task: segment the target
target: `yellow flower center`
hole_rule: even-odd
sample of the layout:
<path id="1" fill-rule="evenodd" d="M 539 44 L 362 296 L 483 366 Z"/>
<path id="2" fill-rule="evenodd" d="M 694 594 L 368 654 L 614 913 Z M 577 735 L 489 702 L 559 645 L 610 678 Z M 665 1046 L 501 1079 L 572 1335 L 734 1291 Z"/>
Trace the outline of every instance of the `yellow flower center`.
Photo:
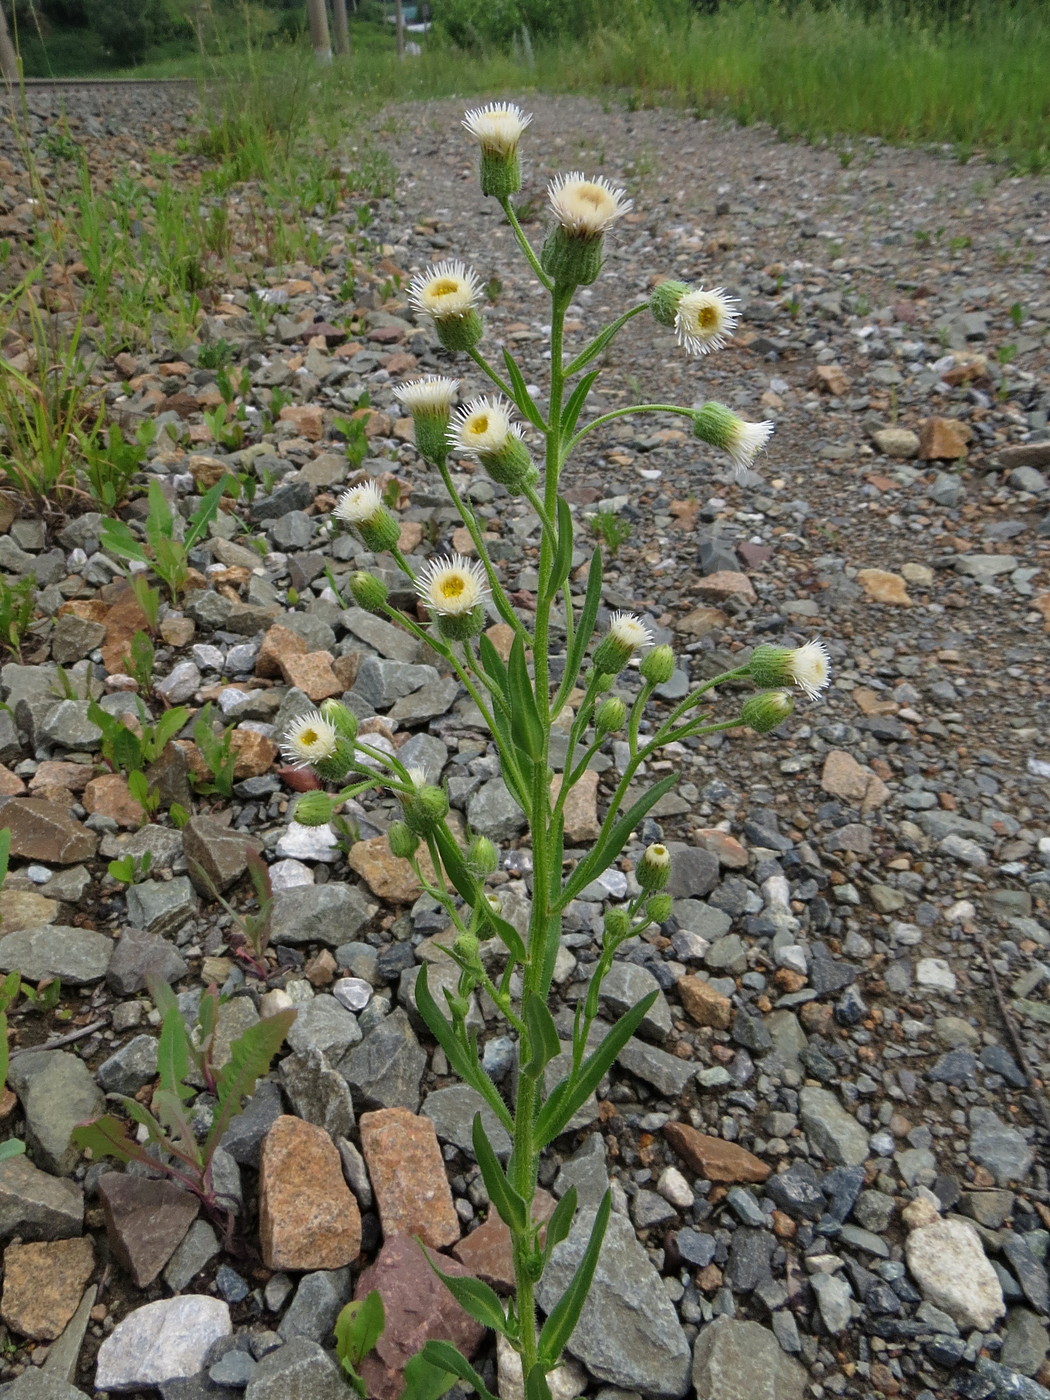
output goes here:
<path id="1" fill-rule="evenodd" d="M 661 845 L 655 845 L 651 847 L 650 852 L 651 856 L 656 860 L 662 860 L 667 853 L 666 848 Z"/>
<path id="2" fill-rule="evenodd" d="M 439 587 L 442 595 L 445 599 L 454 600 L 459 598 L 465 590 L 466 584 L 464 578 L 457 574 L 452 574 L 442 580 Z"/>
<path id="3" fill-rule="evenodd" d="M 442 297 L 454 295 L 460 291 L 460 284 L 456 279 L 446 278 L 440 280 L 433 285 L 431 289 L 431 295 L 437 297 Z"/>
<path id="4" fill-rule="evenodd" d="M 603 207 L 607 201 L 607 197 L 603 191 L 594 186 L 583 186 L 580 191 L 580 198 L 591 205 L 596 209 Z"/>
<path id="5" fill-rule="evenodd" d="M 705 330 L 713 328 L 717 323 L 718 318 L 716 308 L 711 305 L 706 305 L 699 309 L 697 320 L 700 327 Z"/>
<path id="6" fill-rule="evenodd" d="M 314 729 L 308 728 L 300 733 L 300 741 L 303 745 L 308 747 L 319 743 L 319 735 Z"/>
<path id="7" fill-rule="evenodd" d="M 487 415 L 483 414 L 472 420 L 468 426 L 468 431 L 477 436 L 485 435 L 489 428 L 489 419 Z"/>

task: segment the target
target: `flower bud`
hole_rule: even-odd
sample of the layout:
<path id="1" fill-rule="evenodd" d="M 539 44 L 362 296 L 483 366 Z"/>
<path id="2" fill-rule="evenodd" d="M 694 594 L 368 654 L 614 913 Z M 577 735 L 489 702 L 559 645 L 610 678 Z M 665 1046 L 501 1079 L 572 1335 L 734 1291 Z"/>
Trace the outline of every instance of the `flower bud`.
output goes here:
<path id="1" fill-rule="evenodd" d="M 595 717 L 595 729 L 598 736 L 621 730 L 626 722 L 627 714 L 627 707 L 623 700 L 618 697 L 610 696 L 598 707 Z"/>
<path id="2" fill-rule="evenodd" d="M 336 519 L 355 529 L 362 540 L 370 550 L 376 553 L 395 548 L 400 535 L 400 526 L 384 502 L 379 489 L 374 482 L 367 482 L 348 489 L 340 498 L 333 513 Z"/>
<path id="3" fill-rule="evenodd" d="M 646 906 L 646 914 L 652 922 L 659 925 L 665 923 L 671 917 L 673 906 L 673 900 L 671 896 L 665 893 L 661 893 L 651 896 L 648 900 Z"/>
<path id="4" fill-rule="evenodd" d="M 465 962 L 476 965 L 480 965 L 479 954 L 480 945 L 477 935 L 468 929 L 459 933 L 453 942 L 453 949 Z"/>
<path id="5" fill-rule="evenodd" d="M 561 289 L 593 284 L 602 268 L 604 234 L 611 224 L 632 207 L 632 201 L 601 176 L 589 181 L 580 171 L 556 177 L 548 186 L 548 200 L 556 222 L 548 235 L 541 253 L 542 267 Z"/>
<path id="6" fill-rule="evenodd" d="M 466 862 L 468 867 L 478 878 L 483 879 L 492 874 L 497 870 L 499 862 L 499 853 L 493 842 L 488 838 L 479 834 L 473 838 L 466 854 Z"/>
<path id="7" fill-rule="evenodd" d="M 354 743 L 349 740 L 339 736 L 331 754 L 323 758 L 316 759 L 312 765 L 315 773 L 325 781 L 336 783 L 343 782 L 348 774 L 357 766 Z"/>
<path id="8" fill-rule="evenodd" d="M 774 426 L 773 422 L 749 423 L 742 419 L 726 406 L 710 400 L 693 414 L 694 436 L 711 445 L 726 450 L 737 473 L 742 474 L 747 471 L 772 434 Z"/>
<path id="9" fill-rule="evenodd" d="M 593 660 L 596 672 L 617 675 L 625 666 L 635 651 L 652 644 L 652 635 L 645 623 L 631 613 L 617 612 L 611 618 L 609 631 L 596 647 Z"/>
<path id="10" fill-rule="evenodd" d="M 626 911 L 620 908 L 609 908 L 605 912 L 603 921 L 606 939 L 613 942 L 618 942 L 627 937 L 631 931 L 631 920 Z"/>
<path id="11" fill-rule="evenodd" d="M 501 916 L 503 912 L 503 902 L 499 896 L 492 892 L 488 892 L 483 896 L 488 906 L 495 915 Z"/>
<path id="12" fill-rule="evenodd" d="M 413 419 L 415 444 L 421 456 L 441 466 L 446 460 L 448 451 L 447 434 L 453 399 L 459 386 L 459 381 L 448 377 L 432 375 L 394 388 L 394 394 Z"/>
<path id="13" fill-rule="evenodd" d="M 455 450 L 467 454 L 479 462 L 493 480 L 515 493 L 536 482 L 539 476 L 518 425 L 511 422 L 509 404 L 501 395 L 479 397 L 462 406 L 451 419 L 448 432 L 449 445 Z"/>
<path id="14" fill-rule="evenodd" d="M 652 315 L 659 324 L 674 329 L 679 303 L 688 290 L 686 283 L 673 280 L 662 281 L 652 292 L 649 304 Z"/>
<path id="15" fill-rule="evenodd" d="M 435 330 L 442 347 L 451 353 L 465 353 L 477 346 L 483 338 L 484 331 L 482 319 L 477 311 L 472 308 L 462 316 L 435 320 Z"/>
<path id="16" fill-rule="evenodd" d="M 653 686 L 665 685 L 670 680 L 675 670 L 675 653 L 669 645 L 661 645 L 650 650 L 641 661 L 639 669 L 643 679 Z"/>
<path id="17" fill-rule="evenodd" d="M 554 225 L 548 234 L 541 250 L 541 264 L 543 269 L 559 288 L 571 288 L 591 285 L 596 281 L 602 267 L 604 250 L 602 234 L 591 237 L 574 237 L 558 225 Z"/>
<path id="18" fill-rule="evenodd" d="M 467 111 L 463 124 L 477 140 L 481 149 L 481 186 L 483 194 L 503 199 L 521 190 L 521 171 L 518 150 L 518 140 L 533 118 L 516 105 L 492 103 L 483 108 Z"/>
<path id="19" fill-rule="evenodd" d="M 671 856 L 667 847 L 660 843 L 654 843 L 648 846 L 637 866 L 635 873 L 640 887 L 648 892 L 658 891 L 666 885 L 670 876 L 671 864 Z"/>
<path id="20" fill-rule="evenodd" d="M 403 821 L 396 820 L 390 824 L 387 833 L 388 844 L 392 855 L 401 859 L 409 859 L 414 856 L 419 844 L 419 837 L 413 833 Z"/>
<path id="21" fill-rule="evenodd" d="M 325 699 L 320 706 L 320 712 L 323 718 L 331 725 L 338 735 L 352 743 L 356 737 L 359 723 L 357 716 L 340 701 L 333 699 Z"/>
<path id="22" fill-rule="evenodd" d="M 377 613 L 384 609 L 388 598 L 388 589 L 382 581 L 366 571 L 358 570 L 351 575 L 349 582 L 350 592 L 356 604 L 365 611 Z"/>
<path id="23" fill-rule="evenodd" d="M 750 697 L 745 701 L 741 709 L 741 720 L 757 733 L 766 733 L 771 731 L 792 714 L 794 705 L 791 695 L 783 691 L 765 691 Z"/>
<path id="24" fill-rule="evenodd" d="M 459 261 L 447 260 L 430 267 L 416 276 L 409 285 L 409 297 L 413 305 L 433 318 L 435 330 L 442 345 L 451 352 L 468 351 L 478 344 L 483 334 L 483 324 L 476 308 L 481 296 L 481 283 L 476 273 Z"/>
<path id="25" fill-rule="evenodd" d="M 311 827 L 324 826 L 330 822 L 338 804 L 331 796 L 319 790 L 313 790 L 300 795 L 295 803 L 293 818 L 300 825 Z"/>
<path id="26" fill-rule="evenodd" d="M 799 648 L 791 649 L 764 644 L 755 648 L 748 663 L 749 676 L 758 686 L 798 685 L 811 699 L 816 699 L 829 682 L 829 657 L 824 644 L 818 637 Z"/>
<path id="27" fill-rule="evenodd" d="M 449 811 L 449 800 L 443 789 L 429 784 L 417 788 L 411 793 L 400 794 L 404 820 L 410 830 L 420 836 L 425 836 L 434 831 Z"/>
<path id="28" fill-rule="evenodd" d="M 484 630 L 486 621 L 484 607 L 479 605 L 469 612 L 458 614 L 437 614 L 438 631 L 443 639 L 452 642 L 464 642 L 477 637 Z"/>

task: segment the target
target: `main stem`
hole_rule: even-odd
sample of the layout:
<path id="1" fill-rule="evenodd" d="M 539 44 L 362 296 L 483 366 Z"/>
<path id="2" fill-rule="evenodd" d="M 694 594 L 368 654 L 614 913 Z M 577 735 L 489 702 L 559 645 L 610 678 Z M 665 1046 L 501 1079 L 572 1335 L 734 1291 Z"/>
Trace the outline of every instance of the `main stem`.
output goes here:
<path id="1" fill-rule="evenodd" d="M 531 823 L 534 875 L 527 961 L 523 970 L 523 1005 L 528 996 L 541 994 L 546 941 L 554 935 L 550 911 L 551 861 L 561 855 L 552 849 L 549 782 L 550 686 L 548 654 L 550 614 L 554 596 L 549 587 L 557 541 L 546 528 L 542 533 L 533 656 L 536 702 L 544 732 L 542 758 L 532 766 Z M 519 1074 L 513 1140 L 511 1183 L 528 1207 L 527 1229 L 514 1240 L 514 1264 L 522 1362 L 526 1378 L 537 1360 L 536 1312 L 531 1243 L 531 1209 L 537 1185 L 538 1158 L 534 1133 L 541 1079 Z M 548 522 L 557 519 L 557 499 L 562 447 L 560 425 L 564 385 L 563 354 L 564 317 L 573 291 L 557 287 L 552 293 L 551 370 L 543 503 Z M 526 1062 L 531 1048 L 520 1038 L 520 1063 Z"/>

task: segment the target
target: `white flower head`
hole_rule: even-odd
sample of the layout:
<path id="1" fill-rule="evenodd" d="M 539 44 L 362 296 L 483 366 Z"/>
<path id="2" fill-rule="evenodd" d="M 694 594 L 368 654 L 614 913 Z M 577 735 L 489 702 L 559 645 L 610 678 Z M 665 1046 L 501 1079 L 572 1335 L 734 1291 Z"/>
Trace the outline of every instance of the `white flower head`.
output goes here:
<path id="1" fill-rule="evenodd" d="M 613 614 L 610 620 L 609 635 L 615 642 L 633 652 L 652 645 L 653 637 L 648 625 L 632 613 L 620 611 Z"/>
<path id="2" fill-rule="evenodd" d="M 293 720 L 286 731 L 284 740 L 281 745 L 282 754 L 286 761 L 300 768 L 304 768 L 330 757 L 335 752 L 338 741 L 337 730 L 315 710 L 300 716 Z"/>
<path id="3" fill-rule="evenodd" d="M 828 686 L 830 679 L 830 658 L 824 642 L 819 638 L 815 638 L 802 646 L 791 651 L 788 658 L 788 668 L 794 683 L 800 687 L 812 701 L 817 699 L 821 691 Z"/>
<path id="4" fill-rule="evenodd" d="M 333 514 L 347 525 L 358 526 L 371 522 L 386 509 L 379 489 L 373 482 L 367 482 L 351 488 L 341 495 L 334 510 Z"/>
<path id="5" fill-rule="evenodd" d="M 499 452 L 511 436 L 521 437 L 521 428 L 511 423 L 508 403 L 500 394 L 493 397 L 482 396 L 471 401 L 456 411 L 449 426 L 449 442 L 455 448 L 470 455 Z"/>
<path id="6" fill-rule="evenodd" d="M 410 301 L 418 309 L 426 312 L 438 320 L 447 320 L 465 316 L 477 307 L 482 293 L 482 284 L 476 273 L 459 260 L 446 260 L 430 267 L 413 278 L 408 289 Z"/>
<path id="7" fill-rule="evenodd" d="M 407 769 L 407 774 L 408 780 L 414 790 L 418 791 L 428 785 L 428 776 L 426 768 L 422 766 L 415 766 Z"/>
<path id="8" fill-rule="evenodd" d="M 490 103 L 484 107 L 468 110 L 462 124 L 479 143 L 482 150 L 505 156 L 513 155 L 520 137 L 533 118 L 513 103 Z"/>
<path id="9" fill-rule="evenodd" d="M 774 430 L 774 423 L 770 421 L 751 423 L 741 419 L 737 419 L 731 430 L 726 447 L 737 473 L 741 474 L 750 469 L 756 456 L 765 446 Z"/>
<path id="10" fill-rule="evenodd" d="M 411 415 L 422 414 L 446 415 L 450 410 L 459 387 L 460 380 L 444 376 L 430 375 L 418 380 L 396 386 L 393 391 L 394 395 Z"/>
<path id="11" fill-rule="evenodd" d="M 471 561 L 458 553 L 447 557 L 428 561 L 416 577 L 416 590 L 431 611 L 439 615 L 458 617 L 471 613 L 485 598 L 488 588 L 483 567 L 478 561 Z"/>
<path id="12" fill-rule="evenodd" d="M 721 348 L 732 333 L 739 319 L 736 299 L 727 295 L 721 288 L 707 289 L 700 288 L 683 295 L 678 303 L 675 319 L 675 328 L 679 344 L 690 353 L 700 355 Z"/>
<path id="13" fill-rule="evenodd" d="M 556 176 L 548 185 L 548 200 L 554 217 L 565 232 L 574 237 L 595 238 L 603 234 L 612 222 L 630 210 L 634 205 L 622 189 L 616 187 L 603 177 L 586 178 L 581 171 Z"/>

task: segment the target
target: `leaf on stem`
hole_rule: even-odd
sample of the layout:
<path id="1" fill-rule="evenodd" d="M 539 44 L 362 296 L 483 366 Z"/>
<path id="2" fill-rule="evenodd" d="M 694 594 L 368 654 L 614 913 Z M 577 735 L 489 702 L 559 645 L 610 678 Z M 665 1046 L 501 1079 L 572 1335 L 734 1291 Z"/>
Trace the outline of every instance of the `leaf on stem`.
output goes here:
<path id="1" fill-rule="evenodd" d="M 251 1026 L 231 1044 L 229 1060 L 217 1076 L 216 1085 L 217 1107 L 214 1120 L 203 1149 L 206 1156 L 210 1155 L 221 1139 L 232 1118 L 241 1111 L 244 1100 L 250 1097 L 259 1078 L 268 1072 L 271 1062 L 282 1044 L 297 1014 L 294 1009 L 288 1009 Z"/>
<path id="2" fill-rule="evenodd" d="M 429 989 L 427 977 L 427 965 L 422 964 L 415 985 L 415 994 L 417 1010 L 445 1053 L 451 1067 L 459 1078 L 482 1094 L 508 1132 L 513 1133 L 513 1120 L 495 1085 L 482 1068 L 477 1058 L 456 1035 L 453 1028 L 437 1006 Z"/>
<path id="3" fill-rule="evenodd" d="M 472 1317 L 482 1325 L 509 1337 L 511 1335 L 504 1309 L 499 1297 L 491 1287 L 480 1280 L 469 1276 L 448 1275 L 438 1268 L 428 1250 L 421 1245 L 428 1263 L 433 1271 L 442 1281 L 459 1305 Z"/>
<path id="4" fill-rule="evenodd" d="M 524 1392 L 525 1400 L 552 1400 L 551 1392 L 547 1380 L 547 1368 L 541 1360 L 531 1367 L 525 1380 Z"/>
<path id="5" fill-rule="evenodd" d="M 498 1400 L 487 1388 L 479 1375 L 469 1362 L 451 1343 L 441 1340 L 431 1340 L 426 1342 L 419 1355 L 435 1367 L 448 1372 L 474 1388 L 480 1400 Z"/>
<path id="6" fill-rule="evenodd" d="M 449 1390 L 455 1381 L 455 1375 L 442 1368 L 436 1366 L 420 1352 L 413 1356 L 404 1366 L 404 1387 L 399 1400 L 437 1400 Z"/>
<path id="7" fill-rule="evenodd" d="M 533 1078 L 539 1078 L 547 1064 L 561 1053 L 561 1046 L 556 1026 L 545 1000 L 533 992 L 527 992 L 524 999 L 523 1012 L 529 1035 L 530 1054 L 528 1060 L 521 1064 L 521 1073 Z"/>
<path id="8" fill-rule="evenodd" d="M 503 661 L 491 640 L 486 633 L 482 633 L 478 639 L 479 655 L 486 674 L 492 682 L 497 685 L 506 701 L 509 693 L 507 671 Z"/>
<path id="9" fill-rule="evenodd" d="M 543 1264 L 545 1268 L 553 1249 L 568 1236 L 576 1213 L 577 1203 L 577 1190 L 573 1185 L 559 1201 L 547 1223 L 543 1254 Z"/>
<path id="10" fill-rule="evenodd" d="M 509 680 L 512 736 L 517 746 L 535 763 L 543 759 L 544 733 L 537 707 L 536 698 L 526 661 L 524 644 L 520 636 L 516 636 L 512 645 L 509 663 Z"/>
<path id="11" fill-rule="evenodd" d="M 374 1288 L 364 1299 L 347 1303 L 337 1317 L 334 1329 L 337 1354 L 344 1369 L 356 1371 L 364 1359 L 373 1348 L 384 1330 L 385 1314 L 382 1295 Z"/>
<path id="12" fill-rule="evenodd" d="M 591 389 L 601 370 L 589 372 L 577 385 L 565 406 L 562 413 L 561 424 L 561 433 L 564 440 L 571 437 L 574 431 L 576 423 Z"/>
<path id="13" fill-rule="evenodd" d="M 632 830 L 637 826 L 650 810 L 677 782 L 677 775 L 669 774 L 634 802 L 627 812 L 610 827 L 605 827 L 596 844 L 584 859 L 578 864 L 564 887 L 557 908 L 563 908 L 588 884 L 606 870 L 626 844 Z"/>
<path id="14" fill-rule="evenodd" d="M 509 1182 L 486 1135 L 480 1113 L 474 1116 L 472 1127 L 472 1141 L 475 1154 L 491 1204 L 501 1219 L 512 1230 L 520 1234 L 528 1226 L 528 1207 L 524 1200 Z"/>
<path id="15" fill-rule="evenodd" d="M 553 563 L 549 588 L 546 593 L 553 598 L 565 582 L 571 566 L 574 537 L 572 515 L 567 502 L 559 495 L 557 503 L 557 513 L 558 531 L 557 550 Z"/>
<path id="16" fill-rule="evenodd" d="M 546 1372 L 556 1364 L 578 1321 L 590 1288 L 610 1214 L 612 1201 L 611 1191 L 606 1191 L 595 1217 L 587 1247 L 568 1286 L 549 1315 L 541 1331 L 539 1341 L 540 1365 Z"/>
<path id="17" fill-rule="evenodd" d="M 503 347 L 503 356 L 516 404 L 525 417 L 540 431 L 546 431 L 546 425 L 528 390 L 524 377 L 508 348 Z"/>

